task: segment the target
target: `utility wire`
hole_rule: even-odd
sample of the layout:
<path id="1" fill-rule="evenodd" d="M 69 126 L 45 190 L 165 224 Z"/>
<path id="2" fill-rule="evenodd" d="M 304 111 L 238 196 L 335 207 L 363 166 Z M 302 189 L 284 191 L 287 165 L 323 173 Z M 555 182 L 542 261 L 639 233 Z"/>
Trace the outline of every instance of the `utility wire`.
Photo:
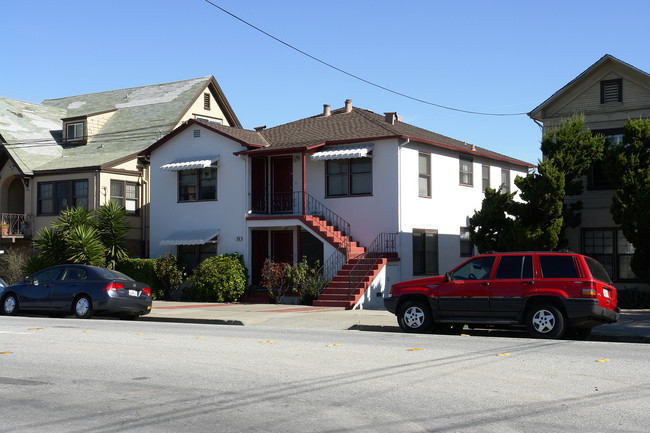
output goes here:
<path id="1" fill-rule="evenodd" d="M 346 71 L 314 56 L 282 40 L 234 14 L 209 0 L 203 0 L 207 3 L 227 14 L 250 27 L 285 46 L 311 59 L 348 76 L 365 83 L 380 89 L 411 100 L 425 104 L 448 110 L 470 114 L 489 116 L 515 116 L 526 115 L 529 114 L 525 112 L 515 113 L 495 113 L 481 112 L 461 109 L 438 104 L 399 92 L 378 84 Z"/>

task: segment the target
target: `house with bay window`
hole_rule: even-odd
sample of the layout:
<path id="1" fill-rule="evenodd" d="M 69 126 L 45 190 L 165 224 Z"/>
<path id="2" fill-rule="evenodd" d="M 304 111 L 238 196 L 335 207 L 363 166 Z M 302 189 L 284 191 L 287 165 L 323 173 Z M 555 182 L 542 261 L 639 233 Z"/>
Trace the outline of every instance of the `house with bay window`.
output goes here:
<path id="1" fill-rule="evenodd" d="M 199 119 L 235 127 L 241 126 L 214 77 L 208 76 L 189 80 L 45 100 L 37 104 L 0 97 L 0 218 L 4 228 L 0 235 L 0 243 L 29 244 L 32 236 L 56 219 L 62 210 L 74 206 L 94 209 L 111 200 L 123 205 L 127 212 L 127 220 L 131 227 L 127 241 L 130 254 L 147 256 L 149 182 L 148 165 L 139 160 L 137 154 L 189 119 Z"/>
<path id="2" fill-rule="evenodd" d="M 595 133 L 604 134 L 610 142 L 621 140 L 624 126 L 628 119 L 647 119 L 650 115 L 650 74 L 622 61 L 611 55 L 605 55 L 529 113 L 530 117 L 543 125 L 543 134 L 559 125 L 561 121 L 577 113 L 584 114 L 585 126 Z M 635 248 L 625 239 L 622 231 L 613 220 L 610 209 L 615 191 L 613 186 L 606 177 L 602 163 L 598 162 L 583 177 L 584 193 L 577 197 L 567 197 L 567 201 L 583 201 L 582 224 L 577 228 L 566 230 L 570 249 L 600 260 L 619 289 L 629 285 L 636 287 L 639 281 L 630 268 L 630 261 Z"/>
<path id="3" fill-rule="evenodd" d="M 189 120 L 140 154 L 150 164 L 151 204 L 151 257 L 174 252 L 191 268 L 207 256 L 235 252 L 243 255 L 254 285 L 260 282 L 262 265 L 267 258 L 282 262 L 295 262 L 304 257 L 323 263 L 323 273 L 330 282 L 317 301 L 317 305 L 360 307 L 383 306 L 382 298 L 393 282 L 445 272 L 474 252 L 467 231 L 468 220 L 481 205 L 485 187 L 515 189 L 514 178 L 533 168 L 532 164 L 405 123 L 394 111 L 380 114 L 356 107 L 348 99 L 342 108 L 333 110 L 326 104 L 318 114 L 271 128 L 261 127 L 249 130 L 202 120 Z"/>

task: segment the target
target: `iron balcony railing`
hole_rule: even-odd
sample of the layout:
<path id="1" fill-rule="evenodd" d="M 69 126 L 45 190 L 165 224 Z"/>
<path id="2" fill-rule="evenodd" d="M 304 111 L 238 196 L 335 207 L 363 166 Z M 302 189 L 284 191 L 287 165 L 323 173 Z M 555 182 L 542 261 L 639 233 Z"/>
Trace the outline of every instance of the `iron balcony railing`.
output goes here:
<path id="1" fill-rule="evenodd" d="M 25 236 L 29 218 L 27 214 L 7 213 L 0 213 L 0 236 L 5 237 L 16 237 Z"/>

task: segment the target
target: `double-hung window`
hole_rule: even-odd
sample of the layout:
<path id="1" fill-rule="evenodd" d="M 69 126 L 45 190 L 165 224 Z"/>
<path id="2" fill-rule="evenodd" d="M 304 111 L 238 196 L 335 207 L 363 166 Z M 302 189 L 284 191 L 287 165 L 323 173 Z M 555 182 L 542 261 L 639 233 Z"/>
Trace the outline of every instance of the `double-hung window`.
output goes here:
<path id="1" fill-rule="evenodd" d="M 437 230 L 427 230 L 413 229 L 413 275 L 433 275 L 438 274 L 439 270 L 438 263 L 438 234 Z"/>
<path id="2" fill-rule="evenodd" d="M 210 167 L 206 168 L 189 170 L 182 170 L 178 172 L 178 202 L 196 201 L 217 200 L 217 168 Z"/>
<path id="3" fill-rule="evenodd" d="M 39 215 L 55 215 L 68 208 L 75 207 L 82 207 L 88 210 L 88 179 L 82 180 L 73 180 L 50 182 L 38 182 L 37 195 L 38 207 L 37 211 Z"/>
<path id="4" fill-rule="evenodd" d="M 482 191 L 485 191 L 489 186 L 490 188 L 490 167 L 483 164 L 482 169 Z"/>
<path id="5" fill-rule="evenodd" d="M 333 197 L 359 196 L 372 194 L 372 158 L 363 157 L 361 158 L 327 160 L 326 169 L 327 197 Z"/>
<path id="6" fill-rule="evenodd" d="M 431 155 L 427 153 L 419 153 L 418 157 L 419 187 L 419 196 L 429 198 L 431 197 Z"/>
<path id="7" fill-rule="evenodd" d="M 460 256 L 465 257 L 471 257 L 473 254 L 474 246 L 471 240 L 470 233 L 470 229 L 467 227 L 460 227 Z"/>
<path id="8" fill-rule="evenodd" d="M 510 191 L 510 171 L 507 169 L 502 169 L 501 172 L 501 188 L 502 192 L 507 193 L 511 192 Z"/>
<path id="9" fill-rule="evenodd" d="M 110 191 L 111 189 L 111 200 L 125 208 L 127 215 L 137 215 L 139 211 L 138 198 L 138 184 L 134 182 L 129 182 L 117 180 L 111 180 Z"/>
<path id="10" fill-rule="evenodd" d="M 471 158 L 459 157 L 459 181 L 461 185 L 469 186 L 473 186 L 473 161 Z"/>

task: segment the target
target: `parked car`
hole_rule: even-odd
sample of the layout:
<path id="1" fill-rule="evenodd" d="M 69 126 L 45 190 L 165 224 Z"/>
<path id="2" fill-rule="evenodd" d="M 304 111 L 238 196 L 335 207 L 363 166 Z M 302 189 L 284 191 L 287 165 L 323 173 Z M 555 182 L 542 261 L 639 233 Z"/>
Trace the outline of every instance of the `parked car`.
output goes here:
<path id="1" fill-rule="evenodd" d="M 396 315 L 400 328 L 407 332 L 427 332 L 433 329 L 459 329 L 466 325 L 473 327 L 525 325 L 531 336 L 541 338 L 558 338 L 563 336 L 571 338 L 584 339 L 588 338 L 594 326 L 618 321 L 620 310 L 617 306 L 617 292 L 603 266 L 594 259 L 580 254 L 564 252 L 520 252 L 484 254 L 471 258 L 445 275 L 402 282 L 393 285 L 384 301 L 386 309 Z"/>
<path id="2" fill-rule="evenodd" d="M 138 282 L 118 271 L 92 266 L 70 264 L 53 266 L 40 271 L 11 286 L 0 288 L 0 301 L 4 315 L 14 315 L 20 312 L 39 312 L 58 315 L 74 314 L 78 318 L 90 318 L 93 314 L 118 316 L 125 319 L 134 319 L 150 312 L 152 303 L 151 290 L 146 284 Z"/>

